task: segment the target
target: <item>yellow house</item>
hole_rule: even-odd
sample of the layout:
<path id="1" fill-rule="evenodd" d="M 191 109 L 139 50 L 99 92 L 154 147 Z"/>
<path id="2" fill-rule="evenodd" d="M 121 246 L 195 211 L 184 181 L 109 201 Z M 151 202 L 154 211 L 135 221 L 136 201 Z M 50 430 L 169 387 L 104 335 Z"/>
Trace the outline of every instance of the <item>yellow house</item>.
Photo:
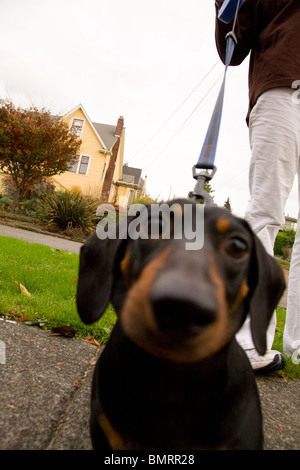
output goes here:
<path id="1" fill-rule="evenodd" d="M 82 142 L 75 163 L 65 172 L 59 175 L 55 175 L 51 179 L 57 189 L 69 189 L 78 188 L 83 194 L 93 196 L 104 202 L 108 202 L 120 205 L 124 207 L 131 203 L 137 191 L 141 191 L 143 182 L 141 178 L 128 177 L 126 173 L 127 166 L 124 163 L 124 150 L 125 134 L 124 119 L 121 115 L 115 125 L 103 124 L 92 122 L 81 104 L 61 117 L 73 131 L 74 130 Z M 124 178 L 123 177 L 123 169 L 125 169 Z M 134 169 L 140 172 L 142 170 Z"/>
<path id="2" fill-rule="evenodd" d="M 81 104 L 76 107 L 62 117 L 69 127 L 74 129 L 77 136 L 81 139 L 82 143 L 75 163 L 66 173 L 64 173 L 51 178 L 57 189 L 66 189 L 79 188 L 85 194 L 101 198 L 104 189 L 106 191 L 103 196 L 106 201 L 110 201 L 113 196 L 113 182 L 122 178 L 125 130 L 123 117 L 119 117 L 117 125 L 109 125 L 92 122 Z"/>

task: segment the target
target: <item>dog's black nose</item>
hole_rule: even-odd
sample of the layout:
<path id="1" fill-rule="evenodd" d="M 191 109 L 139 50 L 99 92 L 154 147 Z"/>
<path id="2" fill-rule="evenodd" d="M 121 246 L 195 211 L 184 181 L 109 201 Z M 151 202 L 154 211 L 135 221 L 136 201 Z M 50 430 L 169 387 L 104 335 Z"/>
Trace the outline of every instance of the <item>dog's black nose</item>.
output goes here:
<path id="1" fill-rule="evenodd" d="M 150 302 L 152 306 L 157 324 L 164 333 L 176 333 L 186 336 L 194 336 L 200 333 L 205 327 L 216 319 L 218 307 L 217 300 L 210 286 L 205 284 L 189 283 L 188 281 L 167 276 L 165 279 L 158 280 L 153 287 L 150 293 Z"/>

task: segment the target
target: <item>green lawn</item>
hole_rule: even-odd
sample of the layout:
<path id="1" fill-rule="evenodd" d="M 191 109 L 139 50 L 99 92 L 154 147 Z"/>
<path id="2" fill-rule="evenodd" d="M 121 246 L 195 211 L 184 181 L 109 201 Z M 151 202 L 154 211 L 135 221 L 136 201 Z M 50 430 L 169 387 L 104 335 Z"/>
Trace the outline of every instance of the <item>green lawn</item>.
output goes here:
<path id="1" fill-rule="evenodd" d="M 51 248 L 36 244 L 32 244 L 7 237 L 0 237 L 0 315 L 17 320 L 24 321 L 50 329 L 59 326 L 72 326 L 76 331 L 78 337 L 91 336 L 101 343 L 106 343 L 112 327 L 116 320 L 115 313 L 110 305 L 101 320 L 90 326 L 83 325 L 77 313 L 75 301 L 79 259 L 78 255 L 56 250 Z M 272 348 L 282 352 L 282 339 L 285 320 L 285 310 L 277 308 L 277 315 L 278 319 L 275 340 Z M 277 373 L 281 376 L 300 380 L 300 365 L 294 364 L 291 359 L 287 359 L 286 369 Z M 23 295 L 18 283 L 22 284 L 29 292 L 30 296 Z"/>
<path id="2" fill-rule="evenodd" d="M 79 337 L 91 336 L 100 342 L 106 342 L 111 328 L 116 318 L 112 307 L 108 308 L 101 320 L 90 326 L 83 325 L 78 315 L 75 302 L 79 260 L 78 255 L 56 250 L 45 246 L 29 243 L 6 237 L 0 237 L 0 315 L 34 324 L 38 324 L 50 329 L 59 326 L 70 326 L 74 327 Z M 18 283 L 22 284 L 30 294 L 30 297 L 22 293 Z"/>
<path id="3" fill-rule="evenodd" d="M 272 348 L 281 352 L 283 351 L 283 334 L 286 315 L 286 311 L 283 309 L 277 308 L 276 312 L 277 314 L 277 324 L 275 337 Z M 291 358 L 286 358 L 286 365 L 284 370 L 278 372 L 277 374 L 283 378 L 300 379 L 300 364 L 294 364 Z"/>

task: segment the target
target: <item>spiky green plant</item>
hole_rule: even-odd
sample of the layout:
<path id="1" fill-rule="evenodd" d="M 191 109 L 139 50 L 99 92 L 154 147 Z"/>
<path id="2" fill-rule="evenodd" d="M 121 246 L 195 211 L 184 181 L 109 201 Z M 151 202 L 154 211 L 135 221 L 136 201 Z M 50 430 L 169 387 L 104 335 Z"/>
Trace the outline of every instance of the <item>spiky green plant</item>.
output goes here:
<path id="1" fill-rule="evenodd" d="M 39 215 L 41 219 L 49 225 L 63 230 L 76 228 L 82 230 L 87 233 L 92 231 L 95 226 L 96 207 L 100 203 L 89 197 L 85 196 L 78 192 L 68 191 L 58 191 L 45 197 L 39 209 Z"/>

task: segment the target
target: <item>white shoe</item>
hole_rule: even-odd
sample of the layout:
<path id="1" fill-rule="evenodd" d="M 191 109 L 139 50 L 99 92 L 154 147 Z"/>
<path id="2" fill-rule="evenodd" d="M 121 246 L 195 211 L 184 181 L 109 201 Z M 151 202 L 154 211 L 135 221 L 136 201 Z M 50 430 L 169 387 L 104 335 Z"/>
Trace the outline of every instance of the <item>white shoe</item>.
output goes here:
<path id="1" fill-rule="evenodd" d="M 267 350 L 263 356 L 259 355 L 255 349 L 251 349 L 245 351 L 251 364 L 253 370 L 257 373 L 267 373 L 265 374 L 271 373 L 275 371 L 283 369 L 285 366 L 285 360 L 283 355 L 279 351 L 273 350 Z"/>

